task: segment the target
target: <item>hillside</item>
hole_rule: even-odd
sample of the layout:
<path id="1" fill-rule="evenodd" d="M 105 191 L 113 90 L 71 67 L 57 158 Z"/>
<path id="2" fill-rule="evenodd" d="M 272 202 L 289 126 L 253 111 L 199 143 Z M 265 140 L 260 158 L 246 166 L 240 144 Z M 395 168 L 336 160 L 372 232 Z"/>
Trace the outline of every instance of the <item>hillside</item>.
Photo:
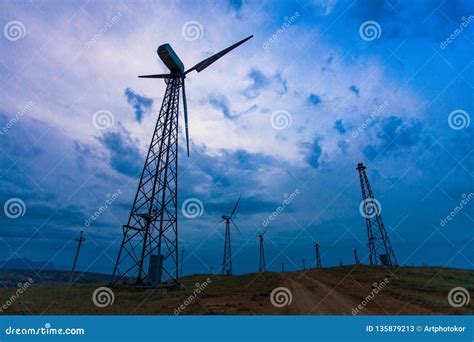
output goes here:
<path id="1" fill-rule="evenodd" d="M 22 294 L 4 313 L 9 314 L 96 314 L 100 315 L 131 314 L 149 315 L 160 314 L 172 315 L 178 312 L 185 315 L 263 315 L 348 315 L 378 287 L 377 293 L 359 310 L 358 314 L 365 315 L 382 314 L 401 315 L 460 314 L 458 315 L 474 314 L 474 302 L 459 308 L 451 307 L 446 299 L 451 288 L 462 286 L 474 294 L 474 272 L 465 270 L 449 269 L 430 267 L 408 267 L 396 269 L 384 269 L 365 266 L 347 266 L 290 273 L 267 273 L 225 277 L 214 275 L 195 275 L 182 278 L 183 288 L 172 290 L 141 290 L 125 288 L 113 289 L 115 299 L 112 305 L 102 308 L 95 306 L 92 301 L 92 294 L 97 287 L 106 285 L 106 283 L 84 284 L 72 286 L 34 284 Z M 277 287 L 286 287 L 291 293 L 292 299 L 291 304 L 278 308 L 271 304 L 270 293 Z M 0 289 L 0 302 L 6 302 L 14 293 L 15 289 Z M 203 288 L 207 278 L 211 281 Z M 203 289 L 196 293 L 198 287 Z"/>
<path id="2" fill-rule="evenodd" d="M 35 285 L 56 285 L 68 283 L 70 275 L 69 271 L 52 270 L 10 269 L 0 269 L 0 286 L 3 287 L 13 288 L 17 287 L 19 283 L 24 283 L 32 279 Z M 93 283 L 106 282 L 110 280 L 110 275 L 90 272 L 76 272 L 74 279 L 76 283 L 80 284 L 87 283 Z"/>

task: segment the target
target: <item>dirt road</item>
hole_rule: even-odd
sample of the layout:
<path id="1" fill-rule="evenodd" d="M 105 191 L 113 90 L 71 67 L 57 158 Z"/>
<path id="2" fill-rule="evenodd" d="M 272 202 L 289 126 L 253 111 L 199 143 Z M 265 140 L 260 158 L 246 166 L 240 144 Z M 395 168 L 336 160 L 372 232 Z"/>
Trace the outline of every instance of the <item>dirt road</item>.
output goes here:
<path id="1" fill-rule="evenodd" d="M 360 314 L 365 315 L 382 314 L 409 314 L 415 312 L 419 314 L 425 313 L 429 313 L 429 310 L 413 304 L 408 301 L 399 300 L 390 295 L 385 289 L 389 284 L 389 280 L 386 285 L 382 283 L 383 279 L 378 282 L 357 281 L 349 276 L 341 278 L 333 276 L 325 272 L 319 272 L 317 270 L 306 272 L 302 272 L 286 274 L 282 274 L 282 282 L 291 292 L 293 296 L 292 304 L 288 307 L 286 313 L 300 315 L 345 315 Z M 357 308 L 360 304 L 362 309 Z"/>

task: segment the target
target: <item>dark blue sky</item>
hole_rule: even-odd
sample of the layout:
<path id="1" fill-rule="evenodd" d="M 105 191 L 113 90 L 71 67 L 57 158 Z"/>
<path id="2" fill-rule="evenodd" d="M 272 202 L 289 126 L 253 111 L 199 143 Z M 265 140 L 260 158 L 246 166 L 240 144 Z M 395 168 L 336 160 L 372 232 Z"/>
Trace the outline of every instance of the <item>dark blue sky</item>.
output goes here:
<path id="1" fill-rule="evenodd" d="M 74 239 L 83 228 L 88 236 L 79 263 L 82 270 L 111 272 L 121 237 L 121 226 L 126 222 L 164 91 L 163 81 L 137 79 L 137 74 L 166 72 L 156 55 L 157 45 L 170 43 L 187 66 L 253 33 L 255 37 L 202 73 L 189 74 L 187 85 L 190 118 L 191 158 L 180 150 L 179 203 L 194 197 L 203 202 L 203 216 L 191 219 L 180 215 L 180 240 L 187 250 L 185 273 L 218 270 L 222 259 L 224 226 L 218 222 L 220 215 L 228 213 L 239 194 L 243 199 L 236 217 L 241 233 L 233 232 L 234 269 L 238 274 L 258 270 L 258 235 L 265 219 L 296 191 L 300 194 L 269 224 L 266 245 L 268 269 L 279 270 L 282 261 L 288 270 L 300 268 L 302 257 L 314 264 L 314 242 L 320 242 L 323 266 L 352 263 L 352 249 L 357 246 L 361 260 L 367 261 L 365 222 L 358 211 L 361 198 L 356 165 L 364 161 L 375 195 L 382 205 L 382 215 L 399 263 L 474 268 L 473 203 L 462 203 L 473 191 L 473 126 L 468 124 L 473 112 L 474 5 L 469 1 L 368 1 L 304 0 L 291 2 L 252 1 L 208 2 L 197 1 L 138 3 L 131 6 L 118 2 L 4 3 L 0 16 L 4 34 L 0 39 L 0 143 L 0 204 L 17 197 L 25 204 L 24 215 L 14 219 L 1 212 L 0 259 L 25 257 L 35 261 L 50 260 L 59 267 L 69 267 L 74 254 Z M 461 206 L 446 225 L 440 221 Z M 93 214 L 108 201 L 112 202 L 98 215 Z"/>

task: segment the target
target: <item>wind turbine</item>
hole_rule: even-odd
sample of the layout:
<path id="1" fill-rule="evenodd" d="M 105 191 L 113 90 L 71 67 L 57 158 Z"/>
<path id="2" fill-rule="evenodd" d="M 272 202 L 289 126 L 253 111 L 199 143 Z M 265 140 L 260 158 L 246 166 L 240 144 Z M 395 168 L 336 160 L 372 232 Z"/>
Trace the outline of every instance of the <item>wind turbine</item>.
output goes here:
<path id="1" fill-rule="evenodd" d="M 322 265 L 320 256 L 320 252 L 319 248 L 320 246 L 317 242 L 315 245 L 316 264 L 316 268 L 322 268 Z"/>
<path id="2" fill-rule="evenodd" d="M 177 179 L 178 163 L 178 122 L 180 89 L 182 89 L 187 156 L 189 156 L 188 114 L 185 87 L 185 76 L 192 71 L 200 72 L 237 47 L 254 36 L 250 36 L 203 60 L 187 70 L 178 56 L 168 43 L 158 47 L 157 54 L 169 70 L 170 73 L 139 76 L 141 78 L 164 79 L 166 85 L 166 89 L 163 100 L 138 187 L 128 221 L 123 227 L 123 238 L 114 268 L 111 286 L 120 280 L 133 283 L 133 286 L 148 287 L 156 287 L 165 282 L 169 285 L 177 285 L 179 281 L 178 240 L 178 212 L 177 195 L 178 183 Z"/>
<path id="3" fill-rule="evenodd" d="M 258 235 L 259 241 L 259 272 L 266 272 L 265 254 L 264 251 L 264 236 L 267 230 L 266 228 L 263 233 Z"/>
<path id="4" fill-rule="evenodd" d="M 222 221 L 220 222 L 225 222 L 226 226 L 225 238 L 224 251 L 223 262 L 222 267 L 223 275 L 232 275 L 232 258 L 231 249 L 230 226 L 231 222 L 239 232 L 238 228 L 232 218 L 236 212 L 239 203 L 241 198 L 240 195 L 230 215 L 222 215 Z"/>

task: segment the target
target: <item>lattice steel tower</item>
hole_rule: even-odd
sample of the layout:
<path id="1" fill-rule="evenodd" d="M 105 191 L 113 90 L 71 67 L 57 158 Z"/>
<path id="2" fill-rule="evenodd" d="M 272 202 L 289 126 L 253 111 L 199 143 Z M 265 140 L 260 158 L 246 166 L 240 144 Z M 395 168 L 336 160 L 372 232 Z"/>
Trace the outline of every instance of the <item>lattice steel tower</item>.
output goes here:
<path id="1" fill-rule="evenodd" d="M 319 245 L 317 242 L 315 245 L 316 264 L 316 268 L 322 268 L 322 265 L 320 255 Z"/>
<path id="2" fill-rule="evenodd" d="M 178 129 L 179 99 L 180 91 L 182 89 L 187 153 L 189 157 L 188 118 L 185 85 L 185 78 L 188 73 L 195 70 L 200 72 L 226 54 L 252 37 L 251 36 L 205 59 L 186 71 L 182 62 L 169 44 L 159 46 L 157 53 L 169 70 L 169 74 L 162 74 L 138 76 L 142 78 L 164 79 L 166 84 L 166 90 L 137 190 L 128 221 L 123 227 L 123 238 L 114 269 L 111 284 L 115 284 L 120 280 L 133 286 L 155 287 L 163 285 L 177 285 L 179 281 L 178 240 L 178 211 L 177 207 L 178 175 Z"/>
<path id="3" fill-rule="evenodd" d="M 241 197 L 240 196 L 236 203 L 230 215 L 222 215 L 222 221 L 220 222 L 225 222 L 226 228 L 225 234 L 224 251 L 222 267 L 222 275 L 232 275 L 232 258 L 231 245 L 230 226 L 231 222 L 238 231 L 238 228 L 233 219 L 232 219 L 236 212 Z"/>
<path id="4" fill-rule="evenodd" d="M 384 265 L 389 266 L 398 265 L 387 233 L 382 220 L 380 203 L 374 197 L 367 175 L 365 166 L 360 162 L 357 167 L 359 174 L 362 197 L 362 201 L 359 208 L 361 213 L 365 218 L 367 230 L 368 238 L 369 257 L 370 265 Z"/>
<path id="5" fill-rule="evenodd" d="M 264 248 L 264 237 L 265 231 L 263 234 L 259 234 L 259 272 L 266 272 L 266 266 Z"/>
<path id="6" fill-rule="evenodd" d="M 222 267 L 222 274 L 225 275 L 232 275 L 232 255 L 231 248 L 230 227 L 230 221 L 228 220 L 227 219 L 226 224 L 224 251 Z"/>

